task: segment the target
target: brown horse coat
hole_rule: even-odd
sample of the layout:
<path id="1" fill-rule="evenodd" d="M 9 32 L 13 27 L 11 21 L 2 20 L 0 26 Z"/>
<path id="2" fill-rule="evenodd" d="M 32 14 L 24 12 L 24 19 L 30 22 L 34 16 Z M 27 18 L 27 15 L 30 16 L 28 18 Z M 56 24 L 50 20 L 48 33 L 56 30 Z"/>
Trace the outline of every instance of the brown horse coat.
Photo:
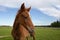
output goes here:
<path id="1" fill-rule="evenodd" d="M 14 22 L 12 31 L 12 35 L 14 39 L 15 40 L 25 40 L 25 38 L 29 36 L 30 34 L 34 37 L 32 38 L 35 39 L 34 34 L 33 30 L 34 32 L 34 27 L 30 17 L 29 12 L 31 8 L 31 7 L 27 9 L 26 7 L 25 9 L 24 2 L 21 6 L 21 8 L 19 9 Z"/>

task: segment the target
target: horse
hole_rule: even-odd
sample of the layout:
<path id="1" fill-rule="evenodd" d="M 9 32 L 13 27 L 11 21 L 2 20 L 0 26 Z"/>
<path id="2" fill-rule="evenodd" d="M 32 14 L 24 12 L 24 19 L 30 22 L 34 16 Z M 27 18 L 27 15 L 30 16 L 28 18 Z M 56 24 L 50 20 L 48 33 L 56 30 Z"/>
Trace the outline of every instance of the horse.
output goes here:
<path id="1" fill-rule="evenodd" d="M 23 3 L 18 11 L 16 16 L 14 22 L 13 26 L 12 31 L 11 33 L 14 40 L 25 40 L 25 39 L 29 40 L 29 36 L 30 36 L 34 39 L 32 40 L 35 40 L 35 33 L 34 28 L 35 28 L 30 17 L 29 10 L 30 12 L 31 7 L 27 8 L 26 9 L 24 4 L 25 3 Z"/>

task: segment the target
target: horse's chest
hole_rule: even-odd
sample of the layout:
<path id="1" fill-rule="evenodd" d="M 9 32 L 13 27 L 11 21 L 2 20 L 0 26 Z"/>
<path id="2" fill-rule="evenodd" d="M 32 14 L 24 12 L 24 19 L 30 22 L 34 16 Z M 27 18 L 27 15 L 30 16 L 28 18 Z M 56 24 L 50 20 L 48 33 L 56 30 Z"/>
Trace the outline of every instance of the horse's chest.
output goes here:
<path id="1" fill-rule="evenodd" d="M 29 35 L 29 32 L 24 28 L 25 27 L 21 25 L 19 29 L 20 29 L 20 31 L 21 35 L 25 36 L 25 37 Z"/>

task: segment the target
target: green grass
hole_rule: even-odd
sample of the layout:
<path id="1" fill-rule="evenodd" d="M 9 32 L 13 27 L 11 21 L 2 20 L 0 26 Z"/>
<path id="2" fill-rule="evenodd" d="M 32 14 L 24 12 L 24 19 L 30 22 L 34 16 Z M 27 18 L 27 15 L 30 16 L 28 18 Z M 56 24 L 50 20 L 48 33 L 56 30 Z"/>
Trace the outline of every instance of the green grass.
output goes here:
<path id="1" fill-rule="evenodd" d="M 47 28 L 41 27 L 37 27 L 35 28 L 36 40 L 60 40 L 60 28 L 49 28 L 45 27 Z M 0 36 L 9 36 L 7 37 L 0 38 L 0 40 L 13 40 L 11 36 L 11 29 L 13 28 L 9 27 L 0 27 Z"/>
<path id="2" fill-rule="evenodd" d="M 60 40 L 60 29 L 56 28 L 36 28 L 35 32 L 36 30 L 36 40 Z"/>
<path id="3" fill-rule="evenodd" d="M 11 27 L 0 27 L 0 36 L 10 35 L 11 34 L 10 30 L 11 32 Z"/>

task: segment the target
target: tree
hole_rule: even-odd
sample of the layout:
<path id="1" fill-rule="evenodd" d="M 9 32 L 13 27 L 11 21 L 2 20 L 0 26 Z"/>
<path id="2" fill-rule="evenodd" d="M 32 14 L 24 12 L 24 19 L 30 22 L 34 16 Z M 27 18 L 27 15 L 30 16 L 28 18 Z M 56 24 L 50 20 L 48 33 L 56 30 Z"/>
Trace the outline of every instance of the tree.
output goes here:
<path id="1" fill-rule="evenodd" d="M 51 27 L 60 27 L 60 21 L 56 21 L 56 22 L 51 23 Z"/>

